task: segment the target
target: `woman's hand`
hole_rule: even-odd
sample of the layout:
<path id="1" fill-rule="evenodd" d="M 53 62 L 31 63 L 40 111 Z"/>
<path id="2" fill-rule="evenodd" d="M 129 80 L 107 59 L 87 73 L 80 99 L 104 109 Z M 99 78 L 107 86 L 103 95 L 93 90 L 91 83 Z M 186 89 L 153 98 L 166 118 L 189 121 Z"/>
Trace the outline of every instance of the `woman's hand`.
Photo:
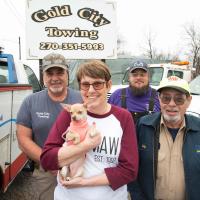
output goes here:
<path id="1" fill-rule="evenodd" d="M 84 181 L 87 180 L 82 177 L 77 177 L 72 179 L 68 181 L 63 179 L 60 175 L 60 172 L 59 175 L 59 181 L 62 186 L 69 188 L 73 188 L 82 187 L 84 186 Z"/>
<path id="2" fill-rule="evenodd" d="M 59 173 L 59 180 L 60 184 L 66 187 L 67 188 L 72 188 L 83 187 L 90 186 L 88 187 L 98 186 L 109 185 L 109 182 L 107 177 L 105 173 L 91 177 L 86 178 L 82 177 L 80 177 L 72 178 L 72 179 L 68 181 L 63 179 L 62 178 Z"/>

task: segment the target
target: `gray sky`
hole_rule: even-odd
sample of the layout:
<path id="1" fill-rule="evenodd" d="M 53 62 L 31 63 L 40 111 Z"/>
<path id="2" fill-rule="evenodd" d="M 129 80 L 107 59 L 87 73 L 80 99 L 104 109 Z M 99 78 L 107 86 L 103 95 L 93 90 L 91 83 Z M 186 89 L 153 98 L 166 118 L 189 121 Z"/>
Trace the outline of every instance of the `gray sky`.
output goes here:
<path id="1" fill-rule="evenodd" d="M 183 32 L 183 25 L 187 23 L 193 23 L 198 25 L 200 22 L 199 1 L 197 0 L 158 0 L 142 0 L 138 1 L 124 0 L 118 0 L 118 20 L 119 32 L 123 33 L 123 34 L 127 41 L 127 48 L 135 54 L 140 54 L 141 47 L 144 42 L 145 35 L 150 29 L 155 35 L 155 41 L 156 47 L 162 51 L 166 52 L 183 51 L 184 53 L 183 44 L 184 37 Z"/>

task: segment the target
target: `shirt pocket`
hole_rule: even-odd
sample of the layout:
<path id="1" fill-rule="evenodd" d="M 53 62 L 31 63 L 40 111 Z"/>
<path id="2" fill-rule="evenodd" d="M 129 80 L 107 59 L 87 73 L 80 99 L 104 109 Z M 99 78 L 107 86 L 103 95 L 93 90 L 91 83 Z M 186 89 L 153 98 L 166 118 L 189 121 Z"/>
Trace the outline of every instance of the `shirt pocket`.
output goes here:
<path id="1" fill-rule="evenodd" d="M 158 154 L 158 162 L 160 163 L 164 162 L 166 157 L 166 153 L 161 151 L 159 151 Z"/>

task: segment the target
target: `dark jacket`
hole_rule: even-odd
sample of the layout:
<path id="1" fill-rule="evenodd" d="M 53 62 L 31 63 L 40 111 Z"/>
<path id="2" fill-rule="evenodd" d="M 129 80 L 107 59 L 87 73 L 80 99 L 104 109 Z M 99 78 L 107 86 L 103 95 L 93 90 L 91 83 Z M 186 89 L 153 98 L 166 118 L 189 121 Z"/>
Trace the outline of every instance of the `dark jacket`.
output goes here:
<path id="1" fill-rule="evenodd" d="M 143 117 L 138 121 L 137 126 L 138 141 L 139 155 L 140 162 L 139 163 L 139 168 L 138 179 L 133 188 L 131 193 L 132 199 L 136 200 L 140 199 L 153 200 L 154 198 L 155 182 L 155 178 L 157 167 L 157 157 L 159 149 L 159 130 L 160 120 L 161 116 L 160 113 L 154 113 L 154 114 Z M 186 192 L 186 199 L 191 200 L 198 200 L 200 197 L 200 118 L 195 117 L 190 115 L 185 115 L 186 123 L 186 130 L 184 136 L 183 148 L 182 151 L 184 167 L 185 178 Z M 156 131 L 158 135 L 156 137 Z"/>

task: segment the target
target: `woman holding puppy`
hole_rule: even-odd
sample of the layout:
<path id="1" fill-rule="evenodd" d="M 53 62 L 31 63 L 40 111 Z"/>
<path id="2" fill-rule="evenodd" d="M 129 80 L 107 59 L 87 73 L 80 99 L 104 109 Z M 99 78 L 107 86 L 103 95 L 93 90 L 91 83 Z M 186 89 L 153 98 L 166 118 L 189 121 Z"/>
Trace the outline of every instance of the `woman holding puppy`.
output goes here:
<path id="1" fill-rule="evenodd" d="M 105 63 L 95 60 L 84 63 L 80 66 L 77 75 L 81 94 L 85 104 L 87 105 L 87 121 L 91 126 L 94 122 L 99 133 L 92 137 L 87 132 L 85 139 L 77 145 L 61 146 L 64 142 L 62 135 L 67 129 L 69 127 L 71 120 L 70 113 L 64 110 L 60 114 L 51 130 L 43 150 L 41 157 L 41 162 L 44 169 L 49 170 L 54 170 L 62 168 L 64 166 L 69 165 L 79 158 L 85 155 L 84 168 L 84 172 L 83 176 L 74 178 L 68 181 L 62 179 L 58 172 L 58 184 L 55 190 L 54 195 L 54 200 L 127 200 L 128 198 L 127 188 L 126 184 L 136 179 L 138 168 L 138 155 L 136 137 L 134 124 L 130 113 L 124 109 L 111 105 L 107 101 L 107 94 L 111 87 L 111 76 L 108 68 Z"/>

